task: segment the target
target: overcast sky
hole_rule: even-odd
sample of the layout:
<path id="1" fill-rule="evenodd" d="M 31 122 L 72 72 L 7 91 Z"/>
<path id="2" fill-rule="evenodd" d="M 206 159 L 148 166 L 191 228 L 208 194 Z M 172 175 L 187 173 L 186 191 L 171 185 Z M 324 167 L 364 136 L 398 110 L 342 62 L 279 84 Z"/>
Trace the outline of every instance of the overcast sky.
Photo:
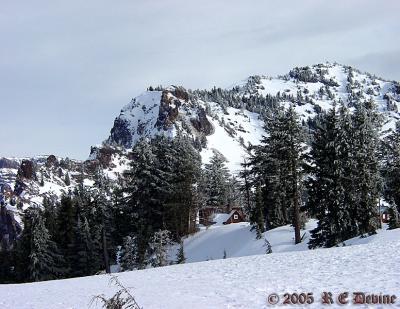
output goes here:
<path id="1" fill-rule="evenodd" d="M 30 156 L 44 154 L 54 154 L 79 159 L 87 159 L 91 145 L 100 144 L 108 135 L 114 120 L 121 108 L 150 85 L 182 85 L 188 88 L 207 88 L 215 85 L 224 87 L 254 74 L 275 75 L 287 73 L 292 67 L 329 61 L 352 65 L 388 79 L 400 80 L 400 1 L 366 0 L 321 1 L 279 0 L 266 1 L 204 0 L 199 1 L 179 0 L 126 0 L 110 1 L 94 0 L 76 1 L 38 0 L 14 1 L 0 0 L 0 156 Z"/>

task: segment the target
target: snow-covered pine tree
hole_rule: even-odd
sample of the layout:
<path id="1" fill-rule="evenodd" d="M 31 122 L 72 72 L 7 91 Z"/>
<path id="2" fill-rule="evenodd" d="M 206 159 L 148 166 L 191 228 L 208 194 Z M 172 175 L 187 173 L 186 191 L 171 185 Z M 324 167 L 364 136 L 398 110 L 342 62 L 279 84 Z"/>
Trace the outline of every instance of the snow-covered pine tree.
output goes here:
<path id="1" fill-rule="evenodd" d="M 264 247 L 266 247 L 266 252 L 264 253 L 269 254 L 270 254 L 274 251 L 272 251 L 272 246 L 268 240 L 266 239 L 268 238 L 264 238 Z"/>
<path id="2" fill-rule="evenodd" d="M 130 167 L 124 174 L 125 181 L 127 185 L 124 189 L 123 203 L 125 207 L 125 213 L 130 219 L 131 232 L 137 237 L 137 250 L 139 267 L 145 267 L 147 263 L 146 258 L 146 254 L 148 250 L 148 244 L 155 230 L 162 228 L 165 192 L 164 188 L 164 174 L 159 168 L 158 160 L 154 152 L 151 144 L 145 139 L 141 139 L 136 144 L 132 151 L 131 155 L 132 159 L 130 163 Z"/>
<path id="3" fill-rule="evenodd" d="M 48 229 L 50 236 L 51 234 L 51 236 L 53 240 L 57 232 L 57 211 L 55 203 L 51 198 L 45 196 L 44 195 L 42 204 L 43 206 L 43 214 L 45 221 L 46 228 Z"/>
<path id="4" fill-rule="evenodd" d="M 366 233 L 370 234 L 375 233 L 378 223 L 378 219 L 377 206 L 380 193 L 379 190 L 381 181 L 379 172 L 378 151 L 380 122 L 375 109 L 373 102 L 368 101 L 366 102 L 358 102 L 355 105 L 355 111 L 353 117 L 353 127 L 354 133 L 353 148 L 353 154 L 355 165 L 353 180 L 355 184 L 356 200 L 357 209 L 352 217 L 358 229 L 358 234 L 362 235 Z"/>
<path id="5" fill-rule="evenodd" d="M 228 181 L 227 186 L 227 210 L 230 211 L 232 207 L 243 205 L 244 199 L 241 189 L 241 185 L 238 179 L 237 179 L 233 174 Z"/>
<path id="6" fill-rule="evenodd" d="M 195 231 L 195 217 L 200 204 L 197 188 L 201 171 L 201 158 L 199 154 L 194 148 L 190 139 L 179 135 L 172 140 L 169 149 L 164 149 L 163 152 L 169 152 L 172 159 L 170 164 L 172 169 L 167 171 L 171 173 L 168 182 L 169 191 L 167 195 L 165 207 L 165 223 L 164 227 L 172 232 L 176 239 Z M 165 164 L 160 162 L 161 166 L 165 166 Z"/>
<path id="7" fill-rule="evenodd" d="M 322 247 L 331 247 L 346 239 L 342 232 L 347 226 L 346 221 L 349 215 L 343 206 L 345 188 L 341 185 L 342 178 L 340 160 L 339 136 L 340 132 L 339 121 L 335 105 L 327 113 L 320 116 L 314 133 L 310 156 L 309 168 L 310 176 L 307 183 L 308 189 L 308 197 L 307 208 L 310 214 L 318 219 L 318 226 L 311 233 L 311 239 L 309 243 L 309 248 Z"/>
<path id="8" fill-rule="evenodd" d="M 176 263 L 178 264 L 182 264 L 186 262 L 186 258 L 184 252 L 184 245 L 182 240 L 180 243 L 180 244 L 177 254 L 176 259 Z"/>
<path id="9" fill-rule="evenodd" d="M 310 213 L 319 219 L 318 227 L 312 231 L 312 238 L 309 245 L 312 249 L 319 246 L 331 247 L 349 238 L 367 233 L 374 233 L 378 222 L 377 206 L 380 183 L 377 148 L 378 142 L 378 133 L 380 120 L 375 111 L 372 102 L 366 102 L 354 101 L 355 111 L 351 117 L 346 106 L 342 104 L 337 114 L 335 105 L 326 115 L 320 116 L 320 122 L 314 133 L 314 138 L 310 154 L 311 160 L 308 188 L 309 198 L 307 206 Z"/>
<path id="10" fill-rule="evenodd" d="M 92 275 L 96 273 L 100 268 L 96 262 L 95 255 L 95 247 L 93 242 L 89 224 L 87 218 L 80 215 L 78 215 L 75 230 L 75 244 L 74 248 L 76 257 L 74 263 L 73 272 L 74 276 L 83 276 Z"/>
<path id="11" fill-rule="evenodd" d="M 45 224 L 42 212 L 37 208 L 31 206 L 27 219 L 31 221 L 28 225 L 28 231 L 24 230 L 24 234 L 29 233 L 30 243 L 30 249 L 28 257 L 29 262 L 28 271 L 30 281 L 40 281 L 53 279 L 57 278 L 57 259 L 60 258 L 56 256 L 56 244 L 51 239 Z"/>
<path id="12" fill-rule="evenodd" d="M 75 252 L 74 250 L 76 214 L 76 208 L 72 199 L 71 194 L 65 194 L 61 196 L 61 200 L 60 204 L 58 208 L 56 220 L 56 232 L 54 236 L 54 241 L 56 242 L 62 256 L 63 256 L 62 265 L 60 265 L 63 270 L 63 276 L 67 277 L 72 276 L 73 264 L 75 257 Z"/>
<path id="13" fill-rule="evenodd" d="M 71 184 L 70 177 L 68 172 L 66 172 L 64 180 L 65 184 L 68 186 Z"/>
<path id="14" fill-rule="evenodd" d="M 102 258 L 102 264 L 107 273 L 110 273 L 110 256 L 115 256 L 116 248 L 112 241 L 113 227 L 113 213 L 110 198 L 109 200 L 110 193 L 109 189 L 111 187 L 108 180 L 101 169 L 97 169 L 95 184 L 97 185 L 97 190 L 92 191 L 92 196 L 93 200 L 92 205 L 92 209 L 91 224 L 94 231 L 93 234 L 96 235 L 95 240 L 96 248 L 101 249 L 97 251 L 98 259 Z"/>
<path id="15" fill-rule="evenodd" d="M 264 233 L 266 228 L 265 225 L 263 207 L 263 195 L 262 191 L 261 186 L 257 186 L 256 189 L 255 198 L 255 202 L 253 207 L 250 212 L 250 220 L 252 223 L 252 230 L 256 229 L 256 236 L 257 240 L 262 238 L 262 233 Z"/>
<path id="16" fill-rule="evenodd" d="M 167 230 L 160 230 L 155 232 L 152 237 L 149 244 L 149 260 L 150 264 L 154 267 L 159 267 L 168 265 L 168 250 L 172 243 L 170 236 L 170 232 Z"/>
<path id="17" fill-rule="evenodd" d="M 258 193 L 258 197 L 262 195 L 263 204 L 262 211 L 266 219 L 268 228 L 272 228 L 286 224 L 292 223 L 295 228 L 295 243 L 301 242 L 300 229 L 302 223 L 300 215 L 301 197 L 302 170 L 304 147 L 304 136 L 300 121 L 292 106 L 286 111 L 281 108 L 276 108 L 267 115 L 265 122 L 266 135 L 261 141 L 261 145 L 254 147 L 248 162 L 253 179 L 258 182 L 257 184 L 262 190 L 262 194 Z M 259 220 L 261 216 L 259 206 L 253 208 L 254 214 L 251 214 L 255 224 L 259 225 Z"/>
<path id="18" fill-rule="evenodd" d="M 391 205 L 388 210 L 389 217 L 388 228 L 390 230 L 400 228 L 400 225 L 399 214 L 395 205 Z"/>
<path id="19" fill-rule="evenodd" d="M 395 205 L 397 206 L 397 211 L 400 211 L 400 121 L 396 122 L 395 130 L 393 131 L 384 138 L 382 144 L 382 151 L 383 155 L 382 157 L 383 161 L 382 174 L 384 178 L 384 193 L 385 199 L 389 201 L 393 200 Z"/>
<path id="20" fill-rule="evenodd" d="M 341 226 L 341 239 L 348 239 L 357 235 L 357 226 L 353 224 L 352 217 L 355 216 L 356 202 L 355 184 L 353 178 L 355 172 L 356 166 L 353 153 L 354 133 L 351 115 L 346 105 L 342 101 L 339 110 L 338 118 L 339 124 L 338 137 L 338 156 L 340 173 L 339 174 L 341 186 L 341 198 L 343 199 L 340 203 L 340 215 L 337 220 L 341 221 L 337 223 Z"/>
<path id="21" fill-rule="evenodd" d="M 256 199 L 256 204 L 251 209 L 250 214 L 251 222 L 260 228 L 259 224 L 261 216 L 266 218 L 266 226 L 270 229 L 290 223 L 289 214 L 289 203 L 286 194 L 288 183 L 283 179 L 287 173 L 282 167 L 280 163 L 281 154 L 280 152 L 280 143 L 283 114 L 284 112 L 282 108 L 278 107 L 269 112 L 266 116 L 264 128 L 267 134 L 262 138 L 260 145 L 252 147 L 250 155 L 247 161 L 248 169 L 247 178 L 254 191 L 257 192 Z M 260 203 L 262 203 L 262 215 L 260 211 Z"/>
<path id="22" fill-rule="evenodd" d="M 133 149 L 131 167 L 124 175 L 123 181 L 126 185 L 123 191 L 119 192 L 116 214 L 118 226 L 125 225 L 131 228 L 130 232 L 136 237 L 138 260 L 141 268 L 147 265 L 147 255 L 150 237 L 156 230 L 167 229 L 172 232 L 174 239 L 178 239 L 182 236 L 194 231 L 197 210 L 200 206 L 198 185 L 201 168 L 201 157 L 193 147 L 191 139 L 179 135 L 173 139 L 161 136 L 150 141 L 140 140 Z"/>
<path id="23" fill-rule="evenodd" d="M 215 150 L 213 150 L 213 155 L 210 159 L 210 163 L 206 164 L 205 167 L 206 195 L 207 193 L 207 206 L 217 208 L 224 210 L 227 204 L 228 192 L 228 181 L 230 177 L 230 174 L 226 166 L 227 160 L 222 154 Z"/>
<path id="24" fill-rule="evenodd" d="M 138 268 L 137 259 L 138 258 L 137 253 L 137 247 L 136 240 L 135 236 L 128 236 L 124 238 L 124 242 L 123 245 L 121 249 L 120 258 L 120 262 L 121 270 L 124 271 L 128 271 L 133 270 Z"/>
<path id="25" fill-rule="evenodd" d="M 304 141 L 304 134 L 298 116 L 295 111 L 293 106 L 291 105 L 285 113 L 283 131 L 282 133 L 283 137 L 281 150 L 283 151 L 284 156 L 281 157 L 282 163 L 281 163 L 288 172 L 287 176 L 288 190 L 285 194 L 290 201 L 290 207 L 292 215 L 292 221 L 295 231 L 295 242 L 296 244 L 301 242 L 300 230 L 302 225 L 300 212 L 301 202 L 301 194 L 303 167 L 304 162 L 303 159 L 303 154 L 305 150 Z"/>
<path id="26" fill-rule="evenodd" d="M 242 169 L 239 174 L 239 175 L 242 180 L 242 184 L 240 188 L 240 190 L 243 194 L 245 212 L 250 213 L 252 206 L 252 176 L 254 176 L 249 169 L 249 165 L 247 159 L 245 158 L 243 163 L 241 164 L 242 168 Z"/>

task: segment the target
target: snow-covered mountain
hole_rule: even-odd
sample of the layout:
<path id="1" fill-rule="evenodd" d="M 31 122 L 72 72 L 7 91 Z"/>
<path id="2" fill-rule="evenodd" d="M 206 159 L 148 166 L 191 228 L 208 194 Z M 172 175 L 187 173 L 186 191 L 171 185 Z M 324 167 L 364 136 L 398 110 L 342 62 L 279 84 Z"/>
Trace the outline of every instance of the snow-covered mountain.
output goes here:
<path id="1" fill-rule="evenodd" d="M 105 143 L 110 146 L 117 145 L 124 148 L 131 148 L 140 137 L 152 137 L 156 135 L 173 136 L 181 132 L 192 137 L 198 144 L 205 163 L 208 159 L 214 148 L 226 156 L 231 171 L 238 171 L 246 153 L 246 145 L 257 144 L 264 133 L 262 115 L 274 104 L 288 105 L 292 103 L 304 122 L 311 120 L 319 113 L 332 107 L 334 102 L 344 102 L 351 107 L 356 100 L 373 100 L 385 118 L 383 130 L 393 128 L 396 120 L 400 119 L 400 83 L 391 81 L 387 81 L 367 73 L 363 73 L 351 67 L 335 64 L 325 63 L 291 70 L 288 74 L 274 78 L 263 76 L 252 76 L 228 89 L 215 88 L 209 91 L 189 90 L 173 86 L 166 88 L 150 89 L 134 99 L 122 109 L 120 114 L 115 120 L 110 136 Z"/>
<path id="2" fill-rule="evenodd" d="M 228 89 L 214 88 L 210 90 L 187 90 L 180 86 L 150 88 L 126 105 L 115 120 L 109 136 L 102 145 L 91 148 L 89 160 L 81 161 L 57 157 L 53 155 L 30 158 L 0 158 L 0 184 L 10 197 L 23 208 L 34 202 L 40 204 L 43 196 L 52 196 L 57 199 L 63 191 L 67 192 L 69 188 L 83 179 L 86 185 L 93 185 L 96 172 L 100 169 L 113 181 L 117 181 L 118 177 L 127 166 L 129 149 L 142 137 L 152 138 L 156 135 L 174 136 L 178 134 L 182 134 L 192 137 L 195 147 L 200 151 L 204 164 L 208 161 L 215 149 L 224 155 L 228 161 L 228 166 L 232 172 L 238 171 L 250 144 L 257 144 L 264 133 L 262 116 L 273 106 L 279 104 L 287 106 L 292 103 L 306 125 L 311 122 L 318 113 L 331 107 L 333 103 L 342 101 L 351 107 L 356 100 L 373 100 L 384 117 L 383 132 L 392 129 L 396 120 L 400 119 L 400 82 L 384 80 L 368 73 L 363 73 L 351 67 L 337 64 L 325 63 L 309 67 L 295 68 L 285 75 L 273 78 L 265 76 L 252 76 Z"/>

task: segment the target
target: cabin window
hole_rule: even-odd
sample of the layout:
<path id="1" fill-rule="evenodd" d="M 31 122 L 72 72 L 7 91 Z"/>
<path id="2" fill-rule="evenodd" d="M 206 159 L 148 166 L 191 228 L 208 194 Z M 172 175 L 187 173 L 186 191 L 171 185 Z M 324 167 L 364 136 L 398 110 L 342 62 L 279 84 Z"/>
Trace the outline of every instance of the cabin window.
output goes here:
<path id="1" fill-rule="evenodd" d="M 236 214 L 233 215 L 234 220 L 237 220 L 238 219 L 238 215 Z"/>

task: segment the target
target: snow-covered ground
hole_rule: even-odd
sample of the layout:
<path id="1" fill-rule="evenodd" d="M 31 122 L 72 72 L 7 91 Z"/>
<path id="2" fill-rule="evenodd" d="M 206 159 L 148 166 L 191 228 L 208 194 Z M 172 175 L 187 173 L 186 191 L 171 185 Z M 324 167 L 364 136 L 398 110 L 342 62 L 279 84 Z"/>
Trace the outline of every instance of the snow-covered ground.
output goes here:
<path id="1" fill-rule="evenodd" d="M 207 229 L 205 228 L 184 240 L 184 249 L 187 262 L 196 262 L 219 259 L 223 258 L 225 252 L 227 258 L 262 254 L 266 253 L 265 238 L 270 242 L 273 252 L 297 251 L 308 250 L 307 244 L 309 237 L 309 231 L 316 226 L 316 221 L 312 220 L 306 224 L 306 229 L 302 232 L 302 236 L 305 232 L 304 242 L 294 246 L 294 229 L 290 226 L 284 226 L 268 231 L 264 234 L 264 238 L 260 239 L 256 239 L 256 234 L 251 229 L 250 224 L 246 222 L 226 225 L 217 224 L 225 218 L 217 219 L 224 216 L 222 214 L 217 216 L 213 221 L 217 221 L 216 225 L 211 226 Z"/>
<path id="2" fill-rule="evenodd" d="M 278 252 L 296 247 L 288 243 L 286 247 L 277 245 L 279 239 L 288 239 L 290 227 L 273 230 L 269 234 L 274 253 L 185 264 L 118 274 L 119 279 L 125 286 L 130 287 L 138 302 L 144 309 L 215 308 L 272 308 L 267 302 L 267 297 L 272 293 L 277 293 L 280 299 L 278 308 L 282 307 L 283 293 L 313 293 L 314 301 L 311 305 L 293 306 L 299 308 L 343 308 L 336 303 L 330 306 L 322 306 L 321 301 L 321 292 L 332 292 L 334 302 L 338 293 L 349 292 L 351 301 L 351 293 L 359 292 L 396 295 L 400 298 L 400 229 L 389 231 L 380 231 L 377 235 L 362 239 L 357 238 L 348 241 L 345 247 L 287 252 Z M 109 278 L 106 274 L 90 277 L 26 284 L 0 286 L 0 308 L 13 309 L 89 308 L 89 304 L 93 296 L 103 293 L 109 297 L 118 289 L 108 284 Z M 228 234 L 232 236 L 245 235 L 243 231 L 249 227 L 240 223 L 232 225 L 214 228 L 201 232 L 221 235 Z M 186 241 L 187 250 L 196 243 L 196 235 Z M 238 238 L 238 242 L 250 248 L 249 239 Z M 391 306 L 383 305 L 368 308 L 385 308 Z M 396 302 L 395 307 L 400 306 L 400 299 Z M 305 249 L 305 245 L 299 245 L 299 249 Z M 231 255 L 239 255 L 239 250 Z M 94 304 L 91 308 L 100 308 Z M 367 308 L 359 305 L 358 308 Z"/>

